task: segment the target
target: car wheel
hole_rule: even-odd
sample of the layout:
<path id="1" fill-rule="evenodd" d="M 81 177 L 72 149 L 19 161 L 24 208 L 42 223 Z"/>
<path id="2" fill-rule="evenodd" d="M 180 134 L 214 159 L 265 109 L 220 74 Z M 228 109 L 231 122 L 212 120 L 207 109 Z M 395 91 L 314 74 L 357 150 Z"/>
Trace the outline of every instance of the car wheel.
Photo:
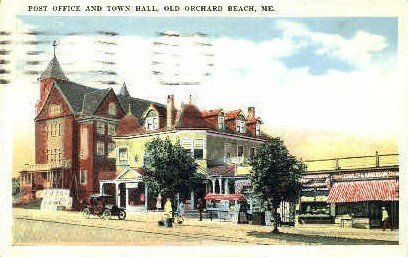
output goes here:
<path id="1" fill-rule="evenodd" d="M 110 219 L 111 217 L 111 211 L 109 209 L 105 209 L 102 215 L 103 218 L 106 219 Z"/>
<path id="2" fill-rule="evenodd" d="M 118 216 L 118 217 L 120 220 L 124 220 L 126 217 L 126 212 L 124 210 L 120 210 Z"/>
<path id="3" fill-rule="evenodd" d="M 88 219 L 90 218 L 90 209 L 88 208 L 84 208 L 82 212 L 83 216 Z"/>

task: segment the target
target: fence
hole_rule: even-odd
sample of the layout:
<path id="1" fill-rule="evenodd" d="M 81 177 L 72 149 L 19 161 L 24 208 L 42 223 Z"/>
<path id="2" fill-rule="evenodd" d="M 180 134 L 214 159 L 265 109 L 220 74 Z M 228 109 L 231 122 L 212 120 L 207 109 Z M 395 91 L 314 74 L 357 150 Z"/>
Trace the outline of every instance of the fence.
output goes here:
<path id="1" fill-rule="evenodd" d="M 328 171 L 349 169 L 368 168 L 375 168 L 393 166 L 398 166 L 398 154 L 384 154 L 380 155 L 377 151 L 376 154 L 371 156 L 358 156 L 338 158 L 309 160 L 303 161 L 307 166 L 307 171 Z"/>

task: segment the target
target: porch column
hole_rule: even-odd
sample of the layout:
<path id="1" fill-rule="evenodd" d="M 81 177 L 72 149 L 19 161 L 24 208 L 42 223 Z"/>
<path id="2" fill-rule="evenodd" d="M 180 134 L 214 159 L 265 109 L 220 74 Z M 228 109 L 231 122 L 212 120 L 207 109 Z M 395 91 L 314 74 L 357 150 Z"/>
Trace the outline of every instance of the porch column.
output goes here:
<path id="1" fill-rule="evenodd" d="M 192 210 L 195 209 L 194 195 L 194 191 L 191 191 L 190 198 L 191 204 L 192 204 L 191 208 Z M 202 199 L 203 201 L 205 200 L 203 199 Z"/>
<path id="2" fill-rule="evenodd" d="M 115 182 L 116 194 L 116 203 L 119 207 L 120 205 L 120 194 L 119 187 L 119 183 Z"/>
<path id="3" fill-rule="evenodd" d="M 215 179 L 213 179 L 211 180 L 212 184 L 212 192 L 211 193 L 215 194 Z"/>
<path id="4" fill-rule="evenodd" d="M 148 186 L 147 184 L 143 184 L 145 185 L 145 210 L 147 213 L 148 209 L 148 198 L 149 200 L 148 191 Z"/>
<path id="5" fill-rule="evenodd" d="M 102 182 L 100 182 L 99 188 L 100 186 L 100 190 L 99 190 L 101 194 L 105 193 L 103 191 L 103 187 L 104 183 Z"/>
<path id="6" fill-rule="evenodd" d="M 129 188 L 126 186 L 125 187 L 125 208 L 129 207 L 128 206 L 129 200 Z M 124 184 L 126 185 L 126 183 Z"/>
<path id="7" fill-rule="evenodd" d="M 219 184 L 219 194 L 222 194 L 222 186 L 223 188 L 222 178 L 218 178 Z"/>
<path id="8" fill-rule="evenodd" d="M 227 177 L 225 180 L 224 187 L 225 185 L 224 189 L 224 193 L 226 194 L 229 194 L 229 185 L 228 184 L 229 180 Z"/>

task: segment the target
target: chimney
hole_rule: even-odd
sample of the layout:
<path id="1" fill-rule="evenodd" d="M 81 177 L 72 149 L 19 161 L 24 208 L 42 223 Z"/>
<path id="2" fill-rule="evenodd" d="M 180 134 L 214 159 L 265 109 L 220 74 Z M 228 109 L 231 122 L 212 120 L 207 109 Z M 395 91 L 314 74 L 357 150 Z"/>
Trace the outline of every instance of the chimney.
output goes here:
<path id="1" fill-rule="evenodd" d="M 255 118 L 255 107 L 248 107 L 248 118 Z"/>
<path id="2" fill-rule="evenodd" d="M 175 108 L 174 105 L 174 95 L 168 95 L 167 100 L 167 112 L 166 110 L 167 115 L 166 120 L 167 120 L 166 125 L 167 128 L 169 128 L 173 127 L 174 115 Z"/>

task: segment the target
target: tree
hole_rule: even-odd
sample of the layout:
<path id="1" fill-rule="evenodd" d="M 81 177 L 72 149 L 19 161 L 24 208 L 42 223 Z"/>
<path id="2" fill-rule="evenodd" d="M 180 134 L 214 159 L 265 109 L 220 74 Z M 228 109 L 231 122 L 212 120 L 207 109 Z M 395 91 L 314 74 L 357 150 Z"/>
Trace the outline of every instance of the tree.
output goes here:
<path id="1" fill-rule="evenodd" d="M 144 182 L 148 185 L 149 189 L 156 194 L 160 193 L 165 197 L 169 197 L 172 199 L 173 207 L 175 206 L 175 197 L 178 193 L 182 199 L 186 199 L 194 189 L 203 184 L 204 179 L 204 175 L 197 172 L 197 165 L 193 157 L 182 148 L 178 142 L 174 144 L 167 138 L 163 140 L 158 137 L 146 144 L 145 163 L 145 173 L 143 177 Z"/>
<path id="2" fill-rule="evenodd" d="M 252 171 L 250 176 L 254 193 L 262 199 L 267 208 L 271 208 L 272 214 L 274 218 L 274 229 L 272 232 L 277 233 L 279 232 L 277 223 L 278 219 L 277 209 L 279 208 L 281 201 L 293 201 L 298 195 L 300 188 L 300 180 L 301 174 L 307 167 L 299 160 L 290 154 L 283 142 L 280 138 L 273 138 L 266 143 L 259 149 L 251 162 L 252 167 Z"/>

